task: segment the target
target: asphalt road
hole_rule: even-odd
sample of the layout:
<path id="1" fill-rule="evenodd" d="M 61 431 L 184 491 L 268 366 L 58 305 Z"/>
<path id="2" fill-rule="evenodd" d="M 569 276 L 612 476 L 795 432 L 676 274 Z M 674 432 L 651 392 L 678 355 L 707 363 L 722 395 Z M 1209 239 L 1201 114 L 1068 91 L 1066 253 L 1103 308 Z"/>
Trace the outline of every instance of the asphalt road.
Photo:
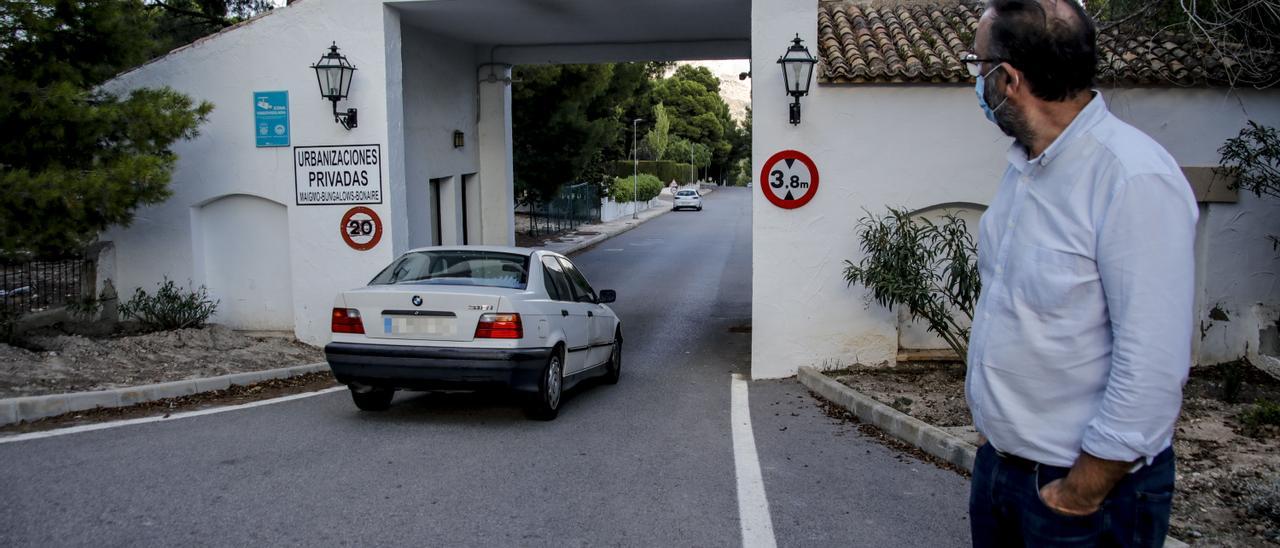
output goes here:
<path id="1" fill-rule="evenodd" d="M 748 372 L 750 334 L 731 329 L 749 324 L 751 291 L 750 190 L 727 189 L 708 195 L 704 212 L 671 212 L 574 258 L 597 289 L 617 289 L 626 342 L 622 382 L 615 386 L 588 386 L 570 394 L 555 422 L 528 421 L 517 405 L 496 396 L 399 394 L 391 411 L 361 414 L 341 392 L 230 412 L 0 445 L 0 546 L 95 545 L 238 545 L 733 546 L 742 545 L 730 416 L 730 375 Z M 885 447 L 825 415 L 795 380 L 750 383 L 750 413 L 774 534 L 779 546 L 961 546 L 967 544 L 966 479 Z"/>

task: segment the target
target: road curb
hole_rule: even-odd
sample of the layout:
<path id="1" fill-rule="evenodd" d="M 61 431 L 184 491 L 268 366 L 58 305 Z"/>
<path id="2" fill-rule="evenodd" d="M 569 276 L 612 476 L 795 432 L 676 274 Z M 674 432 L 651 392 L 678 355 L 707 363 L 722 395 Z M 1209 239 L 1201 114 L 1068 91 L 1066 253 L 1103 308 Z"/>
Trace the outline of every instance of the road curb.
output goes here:
<path id="1" fill-rule="evenodd" d="M 910 444 L 931 455 L 972 473 L 977 448 L 971 444 L 934 426 L 898 411 L 827 376 L 812 367 L 801 366 L 797 377 L 803 385 L 828 400 L 847 409 L 861 420 L 870 423 L 898 439 Z M 1171 548 L 1187 548 L 1187 544 L 1171 536 L 1165 538 L 1165 546 Z"/>
<path id="2" fill-rule="evenodd" d="M 813 368 L 808 366 L 799 368 L 798 377 L 801 383 L 826 399 L 846 408 L 861 420 L 877 427 L 889 434 L 931 455 L 970 472 L 976 456 L 976 447 L 932 425 L 898 411 L 830 378 Z"/>
<path id="3" fill-rule="evenodd" d="M 49 417 L 71 412 L 102 408 L 124 407 L 146 402 L 226 389 L 234 385 L 247 385 L 268 380 L 285 378 L 329 370 L 328 364 L 323 362 L 261 371 L 247 372 L 211 377 L 95 391 L 0 399 L 0 426 Z"/>

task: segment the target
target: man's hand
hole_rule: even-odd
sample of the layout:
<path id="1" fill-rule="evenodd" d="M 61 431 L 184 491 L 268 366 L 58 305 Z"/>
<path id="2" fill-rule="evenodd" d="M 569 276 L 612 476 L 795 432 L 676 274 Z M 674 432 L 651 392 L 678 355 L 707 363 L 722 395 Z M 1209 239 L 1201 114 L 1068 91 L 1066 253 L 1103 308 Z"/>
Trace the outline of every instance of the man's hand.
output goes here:
<path id="1" fill-rule="evenodd" d="M 1098 511 L 1100 503 L 1093 504 L 1080 498 L 1077 494 L 1069 492 L 1063 487 L 1064 479 L 1058 479 L 1046 484 L 1040 491 L 1040 496 L 1046 506 L 1058 513 L 1073 516 L 1086 516 Z"/>
<path id="2" fill-rule="evenodd" d="M 1134 463 L 1130 462 L 1104 460 L 1082 452 L 1067 477 L 1047 483 L 1040 491 L 1040 496 L 1048 507 L 1065 515 L 1082 516 L 1091 514 L 1097 511 L 1115 484 L 1128 474 Z"/>

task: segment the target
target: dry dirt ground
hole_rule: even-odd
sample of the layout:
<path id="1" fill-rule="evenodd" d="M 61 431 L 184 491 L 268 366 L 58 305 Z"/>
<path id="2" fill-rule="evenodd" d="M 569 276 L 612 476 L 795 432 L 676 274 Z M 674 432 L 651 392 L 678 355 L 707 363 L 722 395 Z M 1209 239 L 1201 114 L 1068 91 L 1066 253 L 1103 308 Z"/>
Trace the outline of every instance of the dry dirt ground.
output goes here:
<path id="1" fill-rule="evenodd" d="M 288 338 L 251 336 L 217 325 L 161 332 L 89 336 L 48 330 L 24 336 L 17 347 L 0 343 L 0 398 L 98 390 L 285 367 L 324 361 L 323 351 Z"/>
<path id="2" fill-rule="evenodd" d="M 1247 419 L 1264 402 L 1280 403 L 1280 381 L 1244 364 L 1195 368 L 1184 390 L 1184 404 L 1174 441 L 1178 462 L 1178 485 L 1171 524 L 1171 535 L 1191 544 L 1210 546 L 1251 546 L 1280 544 L 1280 426 L 1254 424 Z M 937 426 L 959 426 L 971 423 L 964 396 L 964 368 L 957 364 L 907 363 L 891 368 L 854 368 L 829 372 L 832 377 L 890 406 Z"/>

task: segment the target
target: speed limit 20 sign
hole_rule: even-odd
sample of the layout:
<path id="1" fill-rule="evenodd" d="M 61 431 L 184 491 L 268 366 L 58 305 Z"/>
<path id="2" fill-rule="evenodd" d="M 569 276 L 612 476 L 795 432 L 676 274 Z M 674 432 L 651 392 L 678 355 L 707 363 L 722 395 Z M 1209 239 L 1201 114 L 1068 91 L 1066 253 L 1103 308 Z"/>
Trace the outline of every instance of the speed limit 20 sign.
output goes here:
<path id="1" fill-rule="evenodd" d="M 819 174 L 815 164 L 808 156 L 801 152 L 793 150 L 783 150 L 770 157 L 764 164 L 761 174 L 759 185 L 766 198 L 772 203 L 780 208 L 793 209 L 803 206 L 811 200 L 816 193 L 819 185 Z"/>
<path id="2" fill-rule="evenodd" d="M 360 206 L 351 208 L 343 215 L 341 223 L 341 231 L 342 237 L 346 244 L 355 250 L 362 251 L 371 249 L 377 245 L 382 235 L 382 225 L 377 213 L 367 207 Z"/>

